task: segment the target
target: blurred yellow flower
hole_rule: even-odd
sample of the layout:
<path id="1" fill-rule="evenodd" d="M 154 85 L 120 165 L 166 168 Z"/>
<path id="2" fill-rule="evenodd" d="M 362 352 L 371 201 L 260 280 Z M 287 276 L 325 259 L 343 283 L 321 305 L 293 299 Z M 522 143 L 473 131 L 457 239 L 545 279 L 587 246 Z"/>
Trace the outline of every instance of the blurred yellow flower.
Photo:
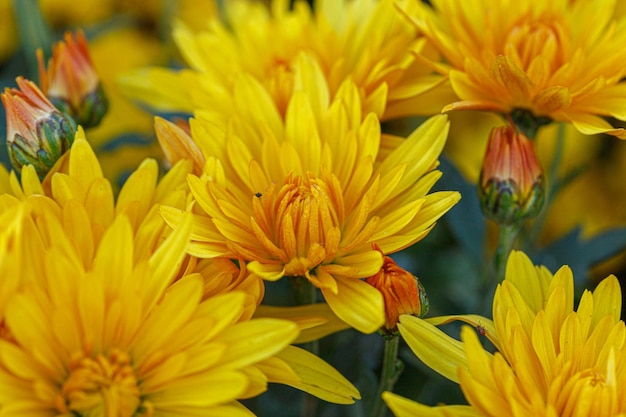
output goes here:
<path id="1" fill-rule="evenodd" d="M 593 292 L 585 291 L 574 311 L 574 283 L 571 270 L 564 266 L 553 275 L 544 267 L 535 267 L 522 252 L 512 252 L 507 263 L 506 278 L 497 288 L 493 303 L 493 321 L 479 316 L 457 316 L 433 318 L 430 323 L 412 316 L 401 316 L 399 330 L 411 348 L 428 366 L 450 379 L 459 383 L 470 406 L 459 406 L 431 408 L 402 399 L 390 393 L 385 394 L 385 399 L 397 416 L 423 415 L 428 416 L 585 416 L 626 416 L 626 368 L 624 358 L 626 350 L 626 326 L 620 319 L 622 298 L 618 280 L 612 275 L 602 281 Z M 460 319 L 472 324 L 496 346 L 497 352 L 492 355 L 483 348 L 475 331 L 466 326 L 460 331 L 463 343 L 451 338 L 432 325 Z"/>
<path id="2" fill-rule="evenodd" d="M 217 102 L 227 111 L 234 80 L 241 74 L 248 74 L 257 79 L 266 90 L 282 115 L 286 112 L 288 102 L 294 89 L 293 64 L 298 55 L 303 52 L 310 53 L 320 64 L 332 98 L 346 79 L 350 78 L 355 83 L 362 98 L 363 114 L 374 112 L 382 119 L 424 113 L 419 96 L 445 80 L 417 60 L 414 52 L 422 52 L 426 42 L 417 36 L 416 30 L 394 9 L 392 0 L 316 0 L 314 10 L 305 1 L 297 1 L 292 9 L 288 0 L 273 0 L 269 8 L 257 1 L 236 0 L 225 2 L 226 23 L 213 18 L 202 31 L 194 31 L 183 25 L 177 25 L 173 35 L 180 51 L 190 68 L 179 71 L 155 68 L 125 79 L 128 94 L 160 110 L 190 112 L 211 107 Z"/>
<path id="3" fill-rule="evenodd" d="M 12 0 L 0 0 L 0 63 L 2 63 L 13 54 L 17 47 L 18 41 L 18 37 L 16 23 L 13 15 Z"/>
<path id="4" fill-rule="evenodd" d="M 72 2 L 71 0 L 39 0 L 39 6 L 48 23 L 54 27 L 65 27 L 79 25 L 88 25 L 98 23 L 110 17 L 114 13 L 116 6 L 116 0 L 93 0 L 89 2 L 79 3 Z"/>
<path id="5" fill-rule="evenodd" d="M 357 85 L 345 82 L 330 103 L 324 76 L 314 60 L 301 54 L 294 67 L 294 81 L 301 87 L 293 93 L 286 110 L 284 124 L 267 90 L 253 77 L 244 74 L 235 82 L 233 102 L 238 104 L 227 122 L 220 121 L 223 115 L 200 111 L 197 118 L 191 120 L 191 134 L 206 159 L 202 176 L 190 176 L 189 183 L 195 202 L 194 230 L 188 251 L 193 255 L 204 258 L 223 257 L 244 258 L 252 272 L 268 280 L 276 280 L 285 276 L 304 277 L 321 290 L 326 300 L 337 316 L 361 332 L 375 332 L 384 322 L 382 297 L 378 291 L 361 280 L 377 273 L 382 265 L 382 253 L 371 248 L 375 242 L 385 254 L 396 252 L 417 242 L 428 233 L 438 219 L 459 200 L 456 192 L 428 192 L 442 173 L 436 170 L 438 157 L 445 142 L 448 126 L 446 116 L 437 116 L 424 123 L 381 162 L 377 161 L 381 136 L 379 122 L 375 114 L 362 115 Z M 181 209 L 164 208 L 162 212 L 167 222 L 174 227 L 185 217 Z"/>
<path id="6" fill-rule="evenodd" d="M 420 1 L 413 0 L 400 6 L 411 20 L 439 50 L 445 62 L 433 63 L 441 72 L 449 76 L 452 87 L 461 100 L 445 106 L 444 111 L 470 109 L 509 113 L 519 109 L 529 111 L 536 118 L 547 117 L 553 120 L 571 123 L 584 134 L 606 133 L 624 138 L 626 134 L 622 128 L 614 128 L 603 118 L 610 117 L 626 121 L 626 83 L 622 82 L 626 57 L 626 50 L 622 47 L 626 41 L 626 20 L 615 15 L 615 0 L 604 0 L 599 2 L 558 0 L 549 2 L 484 0 L 465 1 L 459 0 L 434 0 L 431 7 Z M 594 22 L 590 26 L 580 22 Z"/>

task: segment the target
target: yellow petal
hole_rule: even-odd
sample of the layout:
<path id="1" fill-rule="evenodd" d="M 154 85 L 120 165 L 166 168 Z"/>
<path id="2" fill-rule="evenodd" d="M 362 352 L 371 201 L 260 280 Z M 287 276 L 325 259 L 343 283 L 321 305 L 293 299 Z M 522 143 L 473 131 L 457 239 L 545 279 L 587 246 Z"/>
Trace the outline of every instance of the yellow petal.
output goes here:
<path id="1" fill-rule="evenodd" d="M 221 334 L 218 340 L 223 342 L 230 346 L 221 359 L 225 367 L 230 368 L 236 368 L 246 366 L 267 358 L 278 353 L 295 340 L 299 332 L 297 325 L 289 321 L 276 319 L 265 318 L 261 318 L 240 323 Z"/>
<path id="2" fill-rule="evenodd" d="M 568 88 L 560 86 L 554 86 L 543 90 L 533 98 L 533 103 L 541 114 L 549 114 L 569 107 L 572 99 Z"/>
<path id="3" fill-rule="evenodd" d="M 330 289 L 322 288 L 321 290 L 326 300 L 330 307 L 340 319 L 356 329 L 367 334 L 372 333 L 381 328 L 385 321 L 383 297 L 380 292 L 370 285 L 359 279 L 349 278 L 335 277 L 338 285 L 338 290 L 336 295 Z"/>
<path id="4" fill-rule="evenodd" d="M 300 334 L 294 343 L 299 344 L 316 340 L 341 330 L 349 328 L 350 326 L 338 318 L 326 303 L 320 303 L 316 304 L 290 307 L 277 307 L 264 305 L 260 305 L 255 312 L 254 317 L 269 317 L 290 320 L 296 323 L 301 330 Z"/>
<path id="5" fill-rule="evenodd" d="M 103 177 L 99 162 L 91 147 L 87 141 L 83 129 L 79 128 L 76 134 L 76 137 L 70 152 L 69 171 L 69 175 L 76 180 L 77 180 L 84 190 L 87 190 L 91 183 L 95 180 Z"/>
<path id="6" fill-rule="evenodd" d="M 146 296 L 145 301 L 149 305 L 159 299 L 165 290 L 177 276 L 184 258 L 186 254 L 185 251 L 191 230 L 192 220 L 190 215 L 187 215 L 179 226 L 159 247 L 151 257 L 149 261 L 153 278 L 145 292 Z"/>
<path id="7" fill-rule="evenodd" d="M 383 399 L 393 413 L 395 417 L 481 417 L 484 416 L 470 406 L 456 405 L 432 407 L 418 403 L 389 392 L 385 392 L 381 395 Z"/>
<path id="8" fill-rule="evenodd" d="M 248 264 L 247 267 L 250 272 L 261 277 L 262 278 L 269 281 L 275 281 L 281 278 L 285 275 L 285 269 L 284 265 L 276 263 L 277 264 L 264 264 L 257 261 L 253 261 Z"/>
<path id="9" fill-rule="evenodd" d="M 457 371 L 459 367 L 467 368 L 468 364 L 463 345 L 460 341 L 452 338 L 431 324 L 423 320 L 413 316 L 405 315 L 401 315 L 398 328 L 403 338 L 417 357 L 429 367 L 443 376 L 455 382 L 458 382 L 458 376 Z"/>
<path id="10" fill-rule="evenodd" d="M 593 312 L 592 329 L 604 316 L 612 316 L 615 322 L 619 321 L 621 316 L 621 307 L 622 301 L 621 290 L 619 282 L 614 275 L 611 275 L 600 282 L 593 293 Z"/>
<path id="11" fill-rule="evenodd" d="M 622 128 L 613 128 L 610 124 L 600 117 L 594 115 L 578 113 L 567 113 L 566 117 L 574 126 L 580 132 L 587 135 L 593 135 L 603 133 L 615 136 L 621 139 L 626 139 L 626 130 Z"/>
<path id="12" fill-rule="evenodd" d="M 361 399 L 359 391 L 344 377 L 340 373 L 327 363 L 318 357 L 307 351 L 293 346 L 289 346 L 275 356 L 286 362 L 295 372 L 299 377 L 301 381 L 297 384 L 287 384 L 314 395 L 323 400 L 339 404 L 350 404 L 354 403 L 354 399 Z"/>
<path id="13" fill-rule="evenodd" d="M 499 344 L 498 336 L 493 321 L 480 315 L 469 314 L 467 315 L 451 315 L 433 317 L 424 319 L 427 322 L 433 325 L 438 326 L 456 321 L 461 321 L 471 325 L 478 331 L 478 333 L 488 338 L 497 348 Z"/>

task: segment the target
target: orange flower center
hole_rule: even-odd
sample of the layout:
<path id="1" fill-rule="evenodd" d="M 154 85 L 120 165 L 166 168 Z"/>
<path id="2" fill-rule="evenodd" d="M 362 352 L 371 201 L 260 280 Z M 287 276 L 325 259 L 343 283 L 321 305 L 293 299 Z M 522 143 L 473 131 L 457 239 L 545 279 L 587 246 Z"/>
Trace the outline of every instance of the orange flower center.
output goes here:
<path id="1" fill-rule="evenodd" d="M 59 399 L 57 407 L 61 413 L 74 413 L 85 416 L 128 417 L 135 415 L 139 408 L 141 403 L 139 390 L 129 356 L 126 352 L 115 349 L 107 356 L 100 354 L 94 358 L 86 356 L 80 353 L 73 357 L 69 365 L 69 374 L 62 387 L 62 398 Z M 144 415 L 147 410 L 142 407 Z"/>
<path id="2" fill-rule="evenodd" d="M 257 238 L 267 253 L 286 268 L 285 276 L 305 276 L 311 270 L 322 263 L 329 262 L 340 253 L 341 229 L 344 208 L 341 188 L 336 178 L 329 174 L 322 174 L 320 179 L 309 173 L 304 176 L 289 175 L 282 184 L 273 184 L 267 189 L 253 197 L 253 216 L 251 225 Z M 266 262 L 267 258 L 258 260 Z"/>

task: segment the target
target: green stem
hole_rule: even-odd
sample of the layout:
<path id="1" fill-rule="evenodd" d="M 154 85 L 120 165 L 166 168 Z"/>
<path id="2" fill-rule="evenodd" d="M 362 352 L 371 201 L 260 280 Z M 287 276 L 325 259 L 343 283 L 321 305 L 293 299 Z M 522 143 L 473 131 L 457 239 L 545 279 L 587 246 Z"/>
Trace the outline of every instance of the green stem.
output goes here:
<path id="1" fill-rule="evenodd" d="M 316 303 L 317 297 L 317 290 L 305 277 L 289 277 L 295 300 L 298 305 L 307 305 Z M 304 393 L 300 416 L 305 417 L 313 417 L 317 415 L 318 402 L 317 398 L 312 395 Z M 318 356 L 319 356 L 319 341 L 315 340 L 302 345 L 302 348 Z"/>
<path id="2" fill-rule="evenodd" d="M 37 0 L 13 0 L 13 8 L 22 47 L 27 66 L 27 70 L 26 77 L 32 80 L 38 80 L 38 63 L 36 55 L 36 51 L 39 47 L 43 50 L 45 59 L 50 58 L 52 47 L 52 35 L 47 23 L 43 17 Z"/>
<path id="3" fill-rule="evenodd" d="M 403 364 L 397 357 L 400 337 L 396 334 L 389 336 L 385 336 L 385 341 L 381 374 L 377 393 L 374 399 L 374 404 L 371 410 L 370 417 L 384 417 L 387 413 L 387 408 L 382 399 L 382 393 L 386 391 L 392 391 L 395 384 L 403 369 Z"/>
<path id="4" fill-rule="evenodd" d="M 519 225 L 507 225 L 499 224 L 499 236 L 498 245 L 495 256 L 496 282 L 500 282 L 504 279 L 507 259 L 512 248 L 516 237 L 519 231 Z"/>
<path id="5" fill-rule="evenodd" d="M 548 208 L 563 184 L 563 180 L 558 177 L 558 171 L 562 160 L 565 136 L 565 123 L 560 123 L 558 127 L 557 141 L 556 143 L 553 157 L 546 180 L 548 189 L 543 209 L 534 223 L 531 230 L 527 234 L 525 241 L 527 245 L 533 244 L 538 237 L 544 225 Z M 575 175 L 579 174 L 577 169 Z"/>

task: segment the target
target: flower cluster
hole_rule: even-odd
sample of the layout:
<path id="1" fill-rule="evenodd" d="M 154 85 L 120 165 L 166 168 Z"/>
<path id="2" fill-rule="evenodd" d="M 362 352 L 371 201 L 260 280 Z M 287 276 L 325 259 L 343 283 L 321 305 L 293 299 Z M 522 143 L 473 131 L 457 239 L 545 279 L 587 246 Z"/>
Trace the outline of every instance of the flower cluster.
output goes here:
<path id="1" fill-rule="evenodd" d="M 3 42 L 15 42 L 9 31 L 18 31 L 21 44 L 0 45 L 0 60 L 21 47 L 21 58 L 6 67 L 19 69 L 0 96 L 5 111 L 7 153 L 0 170 L 0 415 L 143 417 L 169 416 L 346 415 L 346 407 L 364 398 L 354 413 L 385 417 L 388 408 L 397 416 L 626 416 L 626 327 L 621 317 L 621 288 L 616 275 L 599 281 L 592 292 L 581 287 L 594 266 L 626 248 L 623 230 L 608 230 L 589 242 L 579 239 L 577 229 L 549 245 L 540 239 L 553 223 L 559 195 L 585 176 L 591 163 L 602 164 L 625 136 L 625 13 L 615 1 L 437 0 L 257 0 L 153 2 L 97 1 L 88 6 L 51 1 L 12 3 L 11 25 L 0 25 Z M 607 136 L 586 139 L 595 146 L 593 155 L 571 150 L 578 134 Z M 51 29 L 69 25 L 83 27 L 54 43 Z M 418 357 L 407 362 L 408 377 L 402 377 L 402 342 Z M 467 405 L 424 406 L 449 400 L 454 389 Z M 607 196 L 612 212 L 626 211 L 616 196 Z M 595 202 L 596 191 L 577 185 L 581 195 Z M 463 322 L 458 341 L 448 325 Z M 39 72 L 37 83 L 25 78 Z"/>

